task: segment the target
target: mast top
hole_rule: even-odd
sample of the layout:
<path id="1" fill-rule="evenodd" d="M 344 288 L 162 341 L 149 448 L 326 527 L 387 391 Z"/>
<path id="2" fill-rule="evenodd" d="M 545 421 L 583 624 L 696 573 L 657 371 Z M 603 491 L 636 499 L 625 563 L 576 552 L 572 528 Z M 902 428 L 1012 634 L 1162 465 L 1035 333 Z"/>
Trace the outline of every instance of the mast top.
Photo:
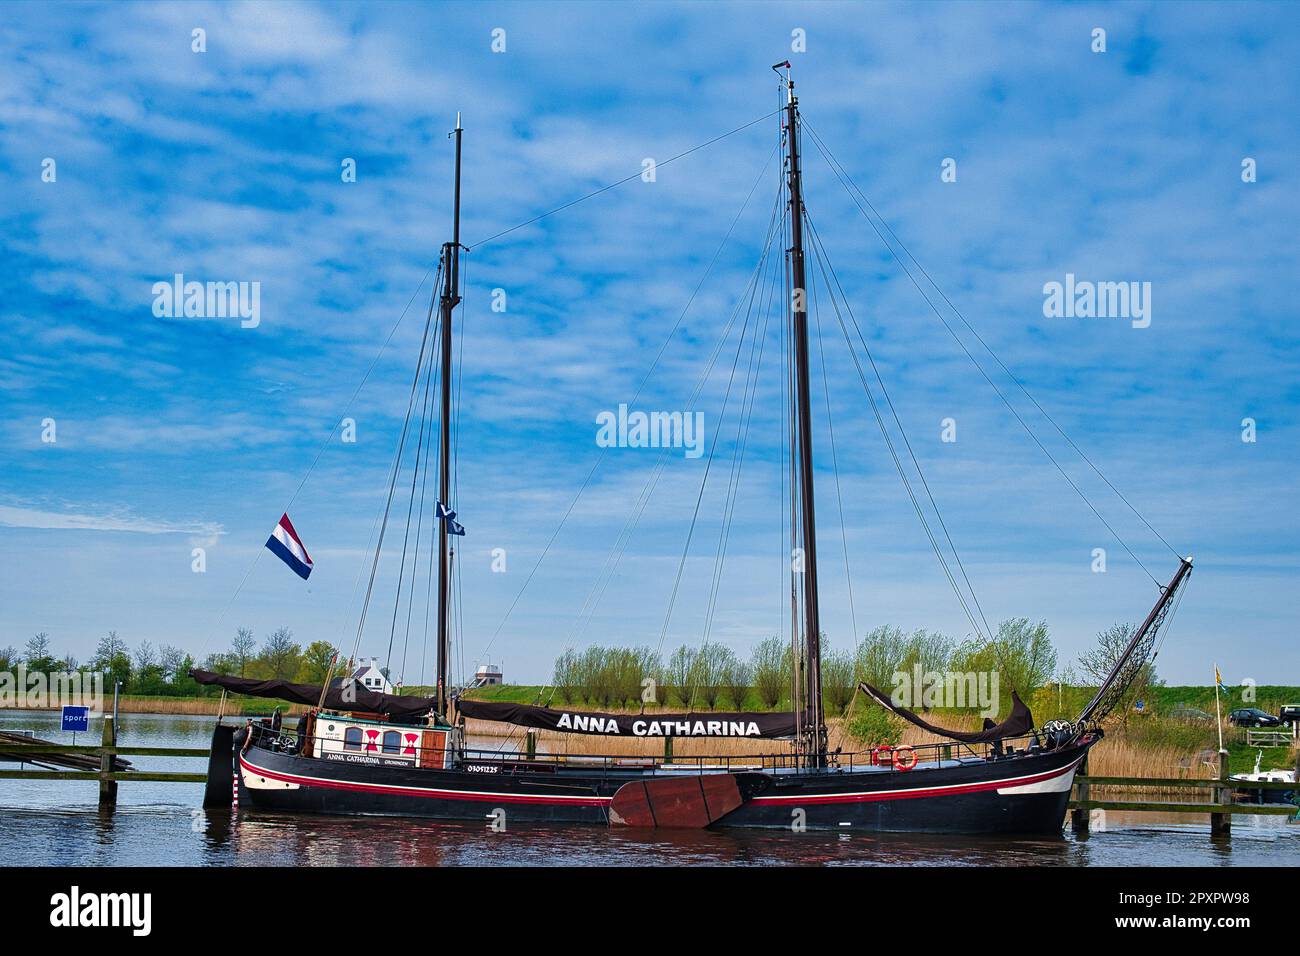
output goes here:
<path id="1" fill-rule="evenodd" d="M 792 64 L 788 59 L 772 66 L 773 71 L 778 73 L 779 77 L 781 69 L 785 69 L 785 83 L 787 90 L 787 104 L 794 102 L 794 96 L 793 92 L 794 86 L 792 78 Z"/>

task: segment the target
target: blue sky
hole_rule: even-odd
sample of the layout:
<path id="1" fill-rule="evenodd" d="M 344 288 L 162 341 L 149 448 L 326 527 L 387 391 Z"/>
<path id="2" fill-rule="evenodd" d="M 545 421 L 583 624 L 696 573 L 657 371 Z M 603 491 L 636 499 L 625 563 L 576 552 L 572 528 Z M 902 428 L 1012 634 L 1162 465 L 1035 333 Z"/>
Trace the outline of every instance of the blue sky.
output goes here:
<path id="1" fill-rule="evenodd" d="M 465 117 L 464 239 L 470 244 L 772 111 L 777 97 L 771 63 L 791 57 L 805 117 L 932 276 L 1067 432 L 1197 570 L 1159 664 L 1169 681 L 1207 683 L 1215 659 L 1228 679 L 1299 683 L 1295 485 L 1300 383 L 1295 314 L 1300 25 L 1285 5 L 1251 4 L 638 4 L 193 4 L 6 4 L 0 11 L 0 235 L 6 267 L 0 274 L 0 643 L 21 646 L 35 630 L 84 660 L 105 631 L 204 653 L 224 649 L 238 624 L 353 646 L 359 604 L 356 586 L 383 498 L 429 291 L 426 283 L 387 349 L 379 348 L 449 236 L 450 127 Z M 652 450 L 612 449 L 497 638 L 503 615 L 597 457 L 594 416 L 630 400 L 738 213 L 737 225 L 636 406 L 683 410 L 758 256 L 776 186 L 769 120 L 610 192 L 476 249 L 468 256 L 458 506 L 463 522 L 464 665 L 491 654 L 514 680 L 543 680 L 560 649 L 593 641 L 656 647 L 705 461 L 671 457 L 626 555 L 589 618 L 579 615 L 657 458 Z M 1041 455 L 940 326 L 808 142 L 808 203 L 989 618 L 1046 618 L 1065 663 L 1111 623 L 1141 619 L 1155 588 Z M 828 376 L 857 622 L 970 633 L 893 472 L 845 350 L 827 329 Z M 783 626 L 779 373 L 770 361 L 761 380 L 712 635 L 742 653 Z M 261 323 L 154 317 L 151 285 L 180 272 L 190 279 L 261 282 Z M 1152 322 L 1043 316 L 1043 284 L 1066 277 L 1152 283 Z M 822 406 L 817 424 L 824 625 L 833 647 L 854 643 Z M 712 481 L 663 648 L 701 641 L 724 486 Z M 1176 561 L 1046 426 L 1038 434 L 1157 577 L 1168 579 Z M 291 515 L 317 565 L 307 585 L 260 550 L 289 499 Z M 395 564 L 386 555 L 361 654 L 386 654 Z M 712 375 L 695 403 L 714 430 L 726 376 Z M 294 499 L 316 454 L 344 414 L 357 419 L 357 443 L 330 442 Z M 939 441 L 943 418 L 958 420 L 958 442 Z M 207 573 L 191 572 L 192 548 L 207 548 Z M 1090 52 L 1093 28 L 1107 30 L 1107 52 Z M 940 182 L 944 158 L 957 159 L 957 182 Z M 506 549 L 507 573 L 491 572 L 492 549 Z M 340 181 L 343 158 L 357 160 L 357 182 Z M 1240 440 L 1244 417 L 1257 420 L 1258 441 Z M 494 288 L 507 290 L 507 312 L 490 311 Z M 1107 548 L 1107 573 L 1091 572 L 1096 547 Z M 1243 158 L 1257 161 L 1258 181 L 1242 182 Z M 193 28 L 206 30 L 207 52 L 191 51 Z M 806 53 L 790 52 L 794 29 L 806 31 Z M 57 442 L 41 441 L 45 418 L 56 420 Z"/>

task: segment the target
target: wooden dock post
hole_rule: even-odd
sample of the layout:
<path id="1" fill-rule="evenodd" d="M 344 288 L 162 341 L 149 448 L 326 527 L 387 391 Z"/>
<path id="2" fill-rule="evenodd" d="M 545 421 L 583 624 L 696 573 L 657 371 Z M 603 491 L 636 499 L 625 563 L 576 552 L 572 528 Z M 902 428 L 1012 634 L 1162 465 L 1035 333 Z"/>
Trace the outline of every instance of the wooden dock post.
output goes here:
<path id="1" fill-rule="evenodd" d="M 669 736 L 664 737 L 664 763 L 669 764 L 673 763 L 673 738 Z"/>
<path id="2" fill-rule="evenodd" d="M 1220 750 L 1218 754 L 1218 779 L 1222 785 L 1218 790 L 1216 802 L 1220 805 L 1232 805 L 1232 789 L 1226 785 L 1229 779 L 1229 754 L 1227 750 Z M 1228 813 L 1211 813 L 1211 835 L 1230 835 L 1232 814 Z"/>
<path id="3" fill-rule="evenodd" d="M 117 782 L 109 777 L 114 769 L 115 755 L 108 753 L 102 753 L 100 763 L 98 807 L 102 810 L 115 808 L 117 792 Z M 111 715 L 105 715 L 103 722 L 101 744 L 102 748 L 115 748 L 117 743 L 115 721 Z"/>
<path id="4" fill-rule="evenodd" d="M 1089 831 L 1090 809 L 1086 807 L 1071 809 L 1071 823 L 1073 832 L 1080 835 L 1087 835 Z M 1084 781 L 1076 783 L 1078 800 L 1085 803 L 1090 800 L 1090 786 L 1086 779 Z M 1077 774 L 1086 778 L 1088 771 L 1088 757 L 1086 753 Z"/>
<path id="5" fill-rule="evenodd" d="M 536 734 L 533 730 L 526 733 L 526 759 L 531 761 L 536 759 Z"/>

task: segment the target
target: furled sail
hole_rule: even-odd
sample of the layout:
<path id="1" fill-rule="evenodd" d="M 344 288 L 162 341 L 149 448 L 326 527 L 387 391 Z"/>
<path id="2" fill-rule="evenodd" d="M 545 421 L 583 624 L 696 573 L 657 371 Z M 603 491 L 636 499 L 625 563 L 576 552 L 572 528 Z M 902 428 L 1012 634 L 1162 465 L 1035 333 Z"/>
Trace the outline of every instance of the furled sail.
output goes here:
<path id="1" fill-rule="evenodd" d="M 428 714 L 436 704 L 433 698 L 384 694 L 367 689 L 359 683 L 346 680 L 331 684 L 324 698 L 324 708 L 348 711 L 383 714 L 391 717 L 414 718 Z M 275 699 L 311 706 L 320 705 L 322 689 L 320 685 L 298 684 L 280 680 L 260 680 L 223 675 L 196 669 L 189 672 L 191 677 L 200 684 L 221 686 L 232 693 Z"/>
<path id="2" fill-rule="evenodd" d="M 540 706 L 462 699 L 457 702 L 458 713 L 468 718 L 509 723 L 527 727 L 574 733 L 642 737 L 731 737 L 770 738 L 791 737 L 797 733 L 796 715 L 792 712 L 756 713 L 728 713 L 716 712 L 616 714 L 558 710 Z"/>
<path id="3" fill-rule="evenodd" d="M 1030 732 L 1035 724 L 1030 710 L 1016 692 L 1012 691 L 1012 710 L 1006 719 L 996 725 L 986 718 L 984 729 L 974 732 L 950 730 L 929 723 L 911 711 L 893 704 L 889 697 L 879 690 L 864 682 L 858 684 L 861 690 L 882 706 L 911 723 L 934 734 L 965 743 L 992 743 L 1003 739 L 1021 736 Z"/>

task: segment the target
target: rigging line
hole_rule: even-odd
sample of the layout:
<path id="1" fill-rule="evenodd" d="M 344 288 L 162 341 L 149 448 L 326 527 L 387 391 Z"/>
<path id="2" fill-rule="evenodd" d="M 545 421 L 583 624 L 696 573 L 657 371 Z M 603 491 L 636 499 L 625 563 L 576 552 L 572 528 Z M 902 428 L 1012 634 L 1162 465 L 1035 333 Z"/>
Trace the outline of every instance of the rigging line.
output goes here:
<path id="1" fill-rule="evenodd" d="M 718 260 L 770 164 L 773 153 L 769 153 L 761 170 L 715 251 L 706 269 L 682 309 L 651 364 L 635 390 L 631 403 L 636 402 L 697 297 L 713 270 Z M 510 605 L 482 653 L 486 656 L 507 622 L 573 511 L 586 488 L 605 459 L 607 448 L 601 448 L 586 477 Z"/>
<path id="2" fill-rule="evenodd" d="M 847 542 L 847 532 L 842 499 L 842 494 L 833 424 L 833 420 L 829 390 L 829 378 L 825 355 L 821 322 L 815 290 L 810 290 L 814 319 L 817 330 L 817 341 L 823 376 L 824 395 L 827 409 L 827 418 L 833 474 L 834 474 L 846 575 L 846 580 L 855 650 L 855 668 L 861 652 L 861 643 L 857 624 L 850 563 Z"/>
<path id="3" fill-rule="evenodd" d="M 776 285 L 777 270 L 773 268 L 771 280 L 764 287 L 764 297 L 759 304 L 758 315 L 762 317 L 762 325 L 751 344 L 750 362 L 738 416 L 731 471 L 724 503 L 723 515 L 703 633 L 702 647 L 706 647 L 710 638 L 725 564 L 726 551 L 739 494 L 739 485 L 750 426 L 757 397 L 770 316 L 771 294 Z"/>
<path id="4" fill-rule="evenodd" d="M 431 267 L 424 275 L 379 349 L 344 408 L 344 413 L 331 429 L 330 433 L 320 447 L 303 477 L 285 505 L 282 513 L 286 513 L 293 504 L 325 451 L 332 441 L 343 419 L 352 406 L 405 317 L 435 267 Z M 212 635 L 223 621 L 257 565 L 265 548 L 259 548 L 255 553 L 238 585 L 225 606 L 217 617 L 204 640 L 204 645 L 210 645 Z"/>
<path id="5" fill-rule="evenodd" d="M 570 651 L 585 634 L 626 550 L 631 538 L 645 511 L 666 465 L 671 448 L 666 448 L 661 451 L 655 472 L 643 487 L 639 498 L 614 545 L 601 573 L 605 580 L 594 585 L 578 616 L 580 622 L 590 603 L 590 611 L 579 629 L 575 622 L 575 633 L 565 649 Z M 696 403 L 729 336 L 746 294 L 743 290 L 730 314 L 727 325 L 714 348 L 708 364 L 685 403 L 687 409 Z M 769 216 L 768 237 L 774 235 L 780 204 L 779 195 Z M 746 289 L 757 279 L 765 258 L 761 256 L 759 264 L 747 284 Z M 547 698 L 547 707 L 554 696 L 555 688 L 544 684 L 537 697 L 538 701 L 549 686 L 551 691 Z"/>
<path id="6" fill-rule="evenodd" d="M 759 378 L 770 316 L 766 304 L 760 304 L 759 315 L 763 317 L 763 323 L 751 343 L 750 363 L 738 413 L 735 444 L 726 495 L 724 499 L 723 518 L 720 530 L 699 653 L 703 654 L 708 648 L 716 613 L 719 593 L 725 566 L 727 548 L 739 493 L 740 480 L 754 406 L 756 402 Z M 700 682 L 692 683 L 691 699 L 686 709 L 693 709 L 694 699 L 700 688 Z"/>
<path id="7" fill-rule="evenodd" d="M 392 502 L 409 427 L 411 413 L 417 391 L 426 349 L 430 343 L 429 332 L 433 318 L 437 297 L 436 290 L 431 298 L 429 310 L 421 340 L 421 346 L 406 413 L 400 436 L 398 449 L 395 458 L 379 536 L 357 632 L 356 645 L 358 649 L 368 611 L 387 527 Z"/>
<path id="8" fill-rule="evenodd" d="M 935 498 L 933 494 L 870 349 L 853 312 L 850 303 L 818 232 L 805 208 L 805 216 L 823 271 L 823 280 L 827 285 L 827 291 L 834 295 L 826 278 L 827 273 L 833 278 L 841 300 L 857 334 L 907 451 L 953 556 L 970 596 L 991 639 L 993 631 L 987 619 Z"/>
<path id="9" fill-rule="evenodd" d="M 644 169 L 640 170 L 624 178 L 601 187 L 581 197 L 577 198 L 492 235 L 473 244 L 470 248 L 477 248 L 492 242 L 504 236 L 629 182 L 642 177 Z M 767 114 L 655 164 L 657 169 L 747 129 L 781 112 L 778 110 Z"/>
<path id="10" fill-rule="evenodd" d="M 433 364 L 433 350 L 430 348 L 427 369 L 424 373 L 425 382 L 424 393 L 420 401 L 421 415 L 412 471 L 412 475 L 401 557 L 397 582 L 398 583 L 390 629 L 390 638 L 385 659 L 386 665 L 391 668 L 391 659 L 396 627 L 402 596 L 410 535 L 410 526 L 416 498 L 416 490 L 420 474 L 420 462 L 424 446 L 425 430 L 429 417 L 422 412 L 428 404 Z M 418 555 L 419 532 L 417 530 L 416 553 Z M 423 510 L 416 519 L 422 524 Z M 411 580 L 414 581 L 415 569 L 414 564 Z M 417 380 L 422 370 L 417 369 Z"/>
<path id="11" fill-rule="evenodd" d="M 416 581 L 425 507 L 425 500 L 429 470 L 428 462 L 432 445 L 432 433 L 428 445 L 422 442 L 425 422 L 431 421 L 431 416 L 433 393 L 431 386 L 434 375 L 435 363 L 431 352 L 426 380 L 421 423 L 421 443 L 424 448 L 424 461 L 422 466 L 418 447 L 414 470 L 420 475 L 420 499 L 417 514 L 417 530 L 414 548 L 408 600 L 408 608 L 399 680 L 404 686 L 406 661 L 409 645 L 412 618 L 416 595 Z M 413 486 L 415 478 L 413 474 Z"/>
<path id="12" fill-rule="evenodd" d="M 1181 559 L 1181 555 L 1110 480 L 1104 474 L 1046 410 L 1019 379 L 1002 361 L 986 342 L 902 241 L 858 186 L 849 178 L 845 170 L 844 176 L 852 186 L 857 191 L 898 245 L 937 292 L 957 317 L 1020 390 L 1070 446 L 1148 529 L 1177 557 Z"/>
<path id="13" fill-rule="evenodd" d="M 879 429 L 885 441 L 896 470 L 901 478 L 910 501 L 943 571 L 973 629 L 982 636 L 979 625 L 970 609 L 963 592 L 954 577 L 941 547 L 936 539 L 914 490 L 874 396 L 871 391 L 842 315 L 836 306 L 835 313 Z M 821 266 L 821 261 L 814 241 L 814 263 Z M 822 279 L 829 287 L 823 267 Z"/>
<path id="14" fill-rule="evenodd" d="M 1141 566 L 1133 552 L 1064 472 L 969 350 L 916 279 L 854 194 L 855 190 L 902 249 L 962 322 L 1010 378 L 1073 449 L 1159 540 L 1177 557 L 1182 557 L 1095 465 L 992 350 L 898 237 L 867 197 L 845 172 L 841 173 L 842 167 L 823 145 L 815 132 L 809 127 L 817 147 L 860 211 L 949 333 L 1003 402 L 1094 513 Z M 1142 566 L 1159 588 L 1160 582 Z"/>
<path id="15" fill-rule="evenodd" d="M 698 518 L 702 500 L 721 430 L 721 423 L 724 418 L 750 319 L 752 315 L 753 302 L 763 266 L 771 250 L 773 232 L 769 231 L 759 262 L 748 285 L 749 303 L 746 309 L 745 319 L 738 340 L 736 354 L 729 378 L 722 409 L 706 463 L 682 555 L 672 589 L 657 651 L 661 654 L 680 585 L 691 542 Z M 738 302 L 736 312 L 744 298 L 744 293 Z"/>
<path id="16" fill-rule="evenodd" d="M 658 652 L 661 653 L 677 598 L 695 528 L 697 524 L 702 501 L 721 432 L 721 424 L 724 419 L 734 381 L 736 371 L 752 313 L 752 295 L 751 306 L 748 310 L 738 338 L 736 354 L 729 377 L 718 427 L 714 433 L 691 520 L 667 608 L 658 646 Z"/>

